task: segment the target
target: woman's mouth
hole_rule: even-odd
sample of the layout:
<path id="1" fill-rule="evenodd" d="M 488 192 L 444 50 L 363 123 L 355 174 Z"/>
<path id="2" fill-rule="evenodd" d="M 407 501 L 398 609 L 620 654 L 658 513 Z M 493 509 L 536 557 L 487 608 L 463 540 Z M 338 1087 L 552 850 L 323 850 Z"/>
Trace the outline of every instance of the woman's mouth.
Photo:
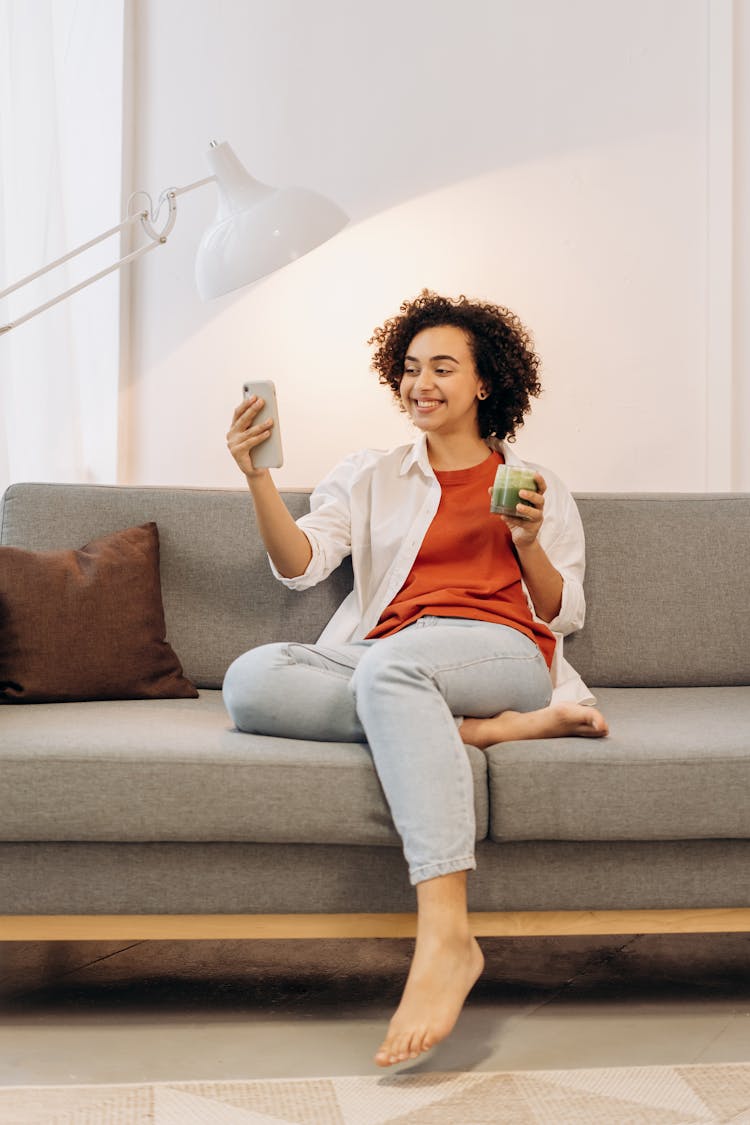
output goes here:
<path id="1" fill-rule="evenodd" d="M 416 407 L 421 412 L 430 412 L 442 405 L 442 400 L 428 399 L 419 398 L 412 400 Z"/>

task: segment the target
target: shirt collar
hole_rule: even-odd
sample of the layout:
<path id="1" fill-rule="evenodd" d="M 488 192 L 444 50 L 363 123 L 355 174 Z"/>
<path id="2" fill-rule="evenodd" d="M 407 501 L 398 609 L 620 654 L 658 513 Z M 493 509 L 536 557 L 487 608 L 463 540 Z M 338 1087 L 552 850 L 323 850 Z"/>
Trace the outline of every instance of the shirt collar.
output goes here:
<path id="1" fill-rule="evenodd" d="M 487 440 L 491 448 L 502 453 L 505 463 L 511 465 L 521 465 L 525 463 L 519 456 L 511 445 L 506 441 L 500 441 L 495 438 L 491 438 Z"/>
<path id="2" fill-rule="evenodd" d="M 426 434 L 421 433 L 413 443 L 405 449 L 399 473 L 402 476 L 406 475 L 416 464 L 425 476 L 434 477 L 434 473 L 430 464 L 427 452 Z"/>
<path id="3" fill-rule="evenodd" d="M 399 472 L 400 477 L 406 475 L 416 464 L 426 477 L 434 477 L 434 473 L 430 464 L 427 449 L 427 437 L 426 433 L 421 433 L 413 443 L 405 449 Z M 521 459 L 508 442 L 489 437 L 487 443 L 489 449 L 502 453 L 505 463 L 512 465 L 519 465 L 523 463 Z"/>

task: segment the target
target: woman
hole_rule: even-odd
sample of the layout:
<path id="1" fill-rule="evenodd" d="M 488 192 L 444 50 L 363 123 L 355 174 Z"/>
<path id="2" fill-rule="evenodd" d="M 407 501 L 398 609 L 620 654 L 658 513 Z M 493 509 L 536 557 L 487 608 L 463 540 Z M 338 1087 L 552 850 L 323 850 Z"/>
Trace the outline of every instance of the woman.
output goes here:
<path id="1" fill-rule="evenodd" d="M 563 484 L 547 470 L 534 474 L 539 490 L 522 492 L 516 517 L 490 514 L 488 495 L 498 463 L 521 463 L 508 444 L 540 389 L 537 358 L 523 324 L 505 308 L 460 297 L 453 301 L 425 290 L 373 334 L 374 367 L 420 433 L 414 443 L 388 452 L 364 450 L 343 461 L 312 493 L 310 514 L 294 522 L 267 472 L 253 468 L 252 454 L 271 428 L 252 424 L 263 403 L 250 399 L 235 410 L 227 445 L 249 484 L 261 533 L 277 577 L 292 589 L 306 588 L 322 580 L 351 553 L 355 585 L 315 645 L 269 644 L 242 655 L 228 670 L 223 690 L 227 707 L 240 730 L 279 736 L 367 742 L 403 846 L 418 905 L 417 940 L 404 994 L 374 1061 L 383 1066 L 415 1058 L 448 1035 L 483 967 L 483 956 L 468 927 L 466 873 L 475 867 L 473 781 L 464 744 L 484 747 L 503 740 L 571 735 L 604 736 L 608 728 L 578 676 L 562 658 L 562 636 L 583 625 L 584 540 L 577 508 Z"/>

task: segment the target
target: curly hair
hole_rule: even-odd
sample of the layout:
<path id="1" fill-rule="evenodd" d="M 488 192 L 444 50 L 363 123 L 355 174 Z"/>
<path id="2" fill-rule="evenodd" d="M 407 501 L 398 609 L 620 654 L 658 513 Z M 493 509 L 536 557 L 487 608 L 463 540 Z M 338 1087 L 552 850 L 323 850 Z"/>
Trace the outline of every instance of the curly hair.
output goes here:
<path id="1" fill-rule="evenodd" d="M 390 386 L 401 408 L 405 409 L 400 397 L 400 387 L 408 347 L 415 336 L 425 328 L 455 326 L 464 332 L 469 343 L 478 375 L 490 393 L 487 398 L 478 402 L 479 435 L 484 438 L 491 436 L 512 441 L 526 414 L 531 408 L 530 398 L 538 396 L 542 389 L 537 374 L 540 362 L 533 348 L 530 334 L 516 315 L 504 307 L 469 299 L 462 295 L 455 299 L 444 297 L 424 288 L 419 296 L 401 303 L 400 314 L 389 319 L 374 331 L 367 344 L 378 346 L 371 365 L 382 383 Z"/>

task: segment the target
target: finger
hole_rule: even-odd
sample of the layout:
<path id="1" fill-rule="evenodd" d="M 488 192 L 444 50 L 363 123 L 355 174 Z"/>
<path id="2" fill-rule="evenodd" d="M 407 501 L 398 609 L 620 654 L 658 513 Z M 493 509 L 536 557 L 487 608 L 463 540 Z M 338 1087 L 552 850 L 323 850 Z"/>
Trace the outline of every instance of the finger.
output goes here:
<path id="1" fill-rule="evenodd" d="M 520 502 L 517 506 L 518 513 L 528 519 L 541 519 L 543 516 L 544 498 L 542 494 L 529 491 L 521 490 L 519 493 Z"/>
<path id="2" fill-rule="evenodd" d="M 227 444 L 231 450 L 241 452 L 246 452 L 252 449 L 269 437 L 273 424 L 273 420 L 269 420 L 261 425 L 245 432 L 239 435 L 228 435 Z"/>
<path id="3" fill-rule="evenodd" d="M 233 434 L 243 434 L 251 432 L 250 428 L 253 420 L 262 406 L 262 400 L 259 400 L 259 405 L 256 404 L 255 408 L 245 409 L 234 419 L 233 423 L 228 432 L 227 439 Z M 261 426 L 268 426 L 273 424 L 273 419 L 268 419 L 258 427 L 252 428 L 257 431 Z"/>
<path id="4" fill-rule="evenodd" d="M 538 487 L 538 491 L 543 494 L 547 489 L 547 484 L 545 479 L 541 473 L 537 472 L 533 475 Z"/>
<path id="5" fill-rule="evenodd" d="M 519 490 L 519 497 L 523 502 L 524 507 L 531 507 L 535 510 L 541 510 L 544 506 L 545 501 L 543 492 L 534 492 L 530 490 Z"/>
<path id="6" fill-rule="evenodd" d="M 532 525 L 541 524 L 541 514 L 538 509 L 529 507 L 519 504 L 517 508 L 517 515 L 512 515 L 503 514 L 502 518 L 512 531 L 517 528 L 528 530 Z"/>
<path id="7" fill-rule="evenodd" d="M 236 407 L 233 417 L 233 421 L 236 422 L 242 419 L 252 419 L 264 406 L 264 400 L 255 396 L 251 396 Z"/>
<path id="8" fill-rule="evenodd" d="M 255 400 L 253 395 L 253 398 L 245 399 L 235 407 L 233 414 L 233 422 L 236 422 L 241 416 L 247 412 L 249 406 L 253 404 Z"/>
<path id="9" fill-rule="evenodd" d="M 243 443 L 248 439 L 252 440 L 260 436 L 267 437 L 274 424 L 274 419 L 268 419 L 255 426 L 243 425 L 245 426 L 236 425 L 229 430 L 226 436 L 228 443 Z"/>

